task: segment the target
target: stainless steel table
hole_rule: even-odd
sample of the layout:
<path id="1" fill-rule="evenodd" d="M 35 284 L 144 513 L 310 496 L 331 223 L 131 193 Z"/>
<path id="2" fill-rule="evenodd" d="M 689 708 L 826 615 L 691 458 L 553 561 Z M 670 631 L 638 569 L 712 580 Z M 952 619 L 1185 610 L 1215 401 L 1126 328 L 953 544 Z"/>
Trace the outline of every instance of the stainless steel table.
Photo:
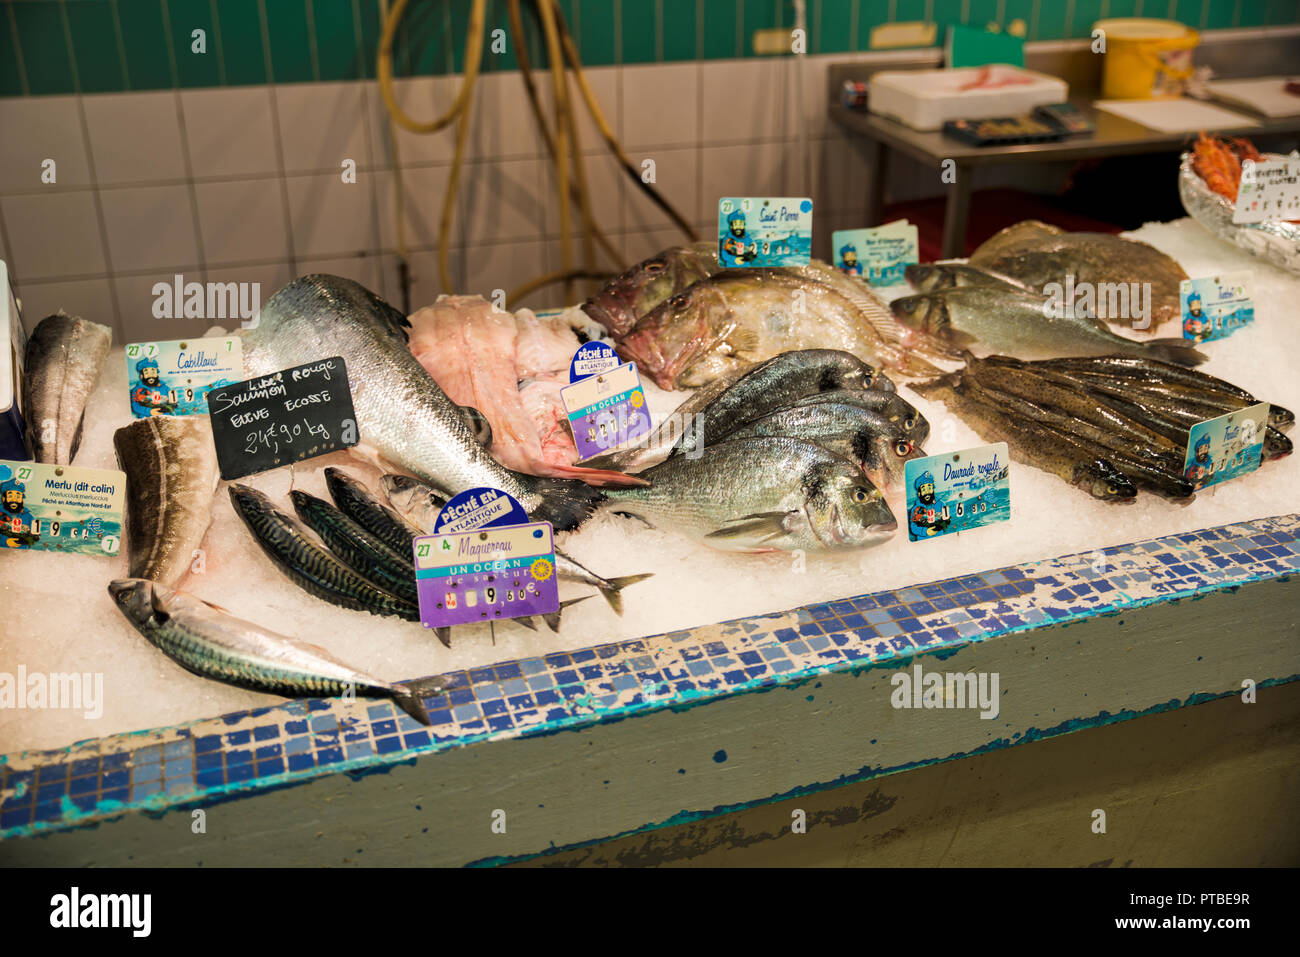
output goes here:
<path id="1" fill-rule="evenodd" d="M 1190 142 L 1196 134 L 1157 132 L 1132 121 L 1095 109 L 1091 97 L 1071 100 L 1096 126 L 1095 133 L 1056 142 L 999 147 L 972 147 L 938 132 L 921 132 L 879 115 L 847 109 L 838 103 L 829 104 L 831 120 L 849 132 L 869 139 L 866 223 L 880 223 L 889 149 L 897 150 L 942 173 L 946 160 L 952 160 L 952 181 L 946 184 L 947 201 L 942 248 L 944 258 L 962 256 L 975 167 L 1006 164 L 1041 163 L 1162 152 L 1177 149 Z M 1300 116 L 1280 119 L 1259 118 L 1256 125 L 1217 130 L 1221 134 L 1247 136 L 1256 142 L 1281 135 L 1300 134 Z"/>

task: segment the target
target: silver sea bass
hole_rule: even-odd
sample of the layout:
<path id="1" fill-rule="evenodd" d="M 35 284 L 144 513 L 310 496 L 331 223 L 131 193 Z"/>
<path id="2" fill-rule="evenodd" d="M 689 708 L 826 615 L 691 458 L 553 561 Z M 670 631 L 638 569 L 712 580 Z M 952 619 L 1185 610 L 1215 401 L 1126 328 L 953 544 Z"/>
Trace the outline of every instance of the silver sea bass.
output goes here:
<path id="1" fill-rule="evenodd" d="M 175 591 L 144 578 L 116 579 L 107 588 L 122 613 L 145 638 L 191 673 L 246 689 L 292 697 L 337 696 L 349 691 L 361 696 L 387 697 L 423 724 L 431 723 L 419 696 L 419 690 L 406 685 L 390 683 L 349 666 L 316 645 L 276 633 L 236 617 L 192 595 Z"/>
<path id="2" fill-rule="evenodd" d="M 355 281 L 319 273 L 298 278 L 277 292 L 262 308 L 257 326 L 244 333 L 245 376 L 252 377 L 335 356 L 345 358 L 361 440 L 389 461 L 452 493 L 480 486 L 502 489 L 517 498 L 535 520 L 551 521 L 557 530 L 569 530 L 585 519 L 601 496 L 594 490 L 576 481 L 537 478 L 510 471 L 493 459 L 467 426 L 464 411 L 450 400 L 407 349 L 406 341 L 407 320 L 401 313 Z"/>

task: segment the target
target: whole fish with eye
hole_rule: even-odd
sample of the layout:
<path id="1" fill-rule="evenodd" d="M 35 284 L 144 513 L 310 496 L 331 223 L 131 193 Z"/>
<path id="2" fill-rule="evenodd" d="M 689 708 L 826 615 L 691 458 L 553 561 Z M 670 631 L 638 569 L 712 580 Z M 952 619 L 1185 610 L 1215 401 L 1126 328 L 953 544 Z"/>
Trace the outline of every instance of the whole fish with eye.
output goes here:
<path id="1" fill-rule="evenodd" d="M 464 411 L 450 400 L 406 348 L 407 318 L 355 281 L 318 273 L 296 279 L 276 293 L 262 308 L 257 326 L 244 333 L 245 374 L 253 377 L 335 356 L 345 357 L 361 440 L 383 458 L 422 478 L 456 491 L 482 486 L 498 488 L 515 496 L 534 519 L 550 521 L 558 530 L 571 529 L 588 517 L 600 493 L 578 481 L 538 478 L 513 472 L 498 463 L 468 429 Z"/>
<path id="2" fill-rule="evenodd" d="M 607 330 L 616 340 L 626 335 L 640 319 L 664 301 L 681 292 L 696 282 L 721 272 L 724 268 L 718 263 L 715 243 L 699 243 L 694 245 L 671 247 L 635 265 L 609 282 L 583 304 L 583 311 Z"/>
<path id="3" fill-rule="evenodd" d="M 111 346 L 112 333 L 109 327 L 59 312 L 40 321 L 28 340 L 24 355 L 23 374 L 23 415 L 27 424 L 28 440 L 34 460 L 39 463 L 70 465 L 80 444 L 86 402 L 94 387 Z"/>
<path id="4" fill-rule="evenodd" d="M 624 360 L 634 362 L 663 389 L 693 388 L 780 353 L 824 346 L 849 352 L 865 361 L 910 375 L 935 375 L 940 371 L 899 343 L 889 342 L 878 329 L 872 314 L 889 312 L 865 287 L 852 296 L 818 279 L 789 270 L 732 270 L 698 282 L 653 309 L 615 347 Z"/>
<path id="5" fill-rule="evenodd" d="M 979 246 L 969 258 L 969 266 L 992 271 L 1020 282 L 1040 293 L 1051 283 L 1065 284 L 1067 276 L 1073 276 L 1075 283 L 1106 284 L 1150 283 L 1151 292 L 1151 329 L 1181 315 L 1179 285 L 1188 276 L 1176 261 L 1148 244 L 1104 233 L 1068 232 L 1040 221 L 1026 220 L 1004 229 Z"/>
<path id="6" fill-rule="evenodd" d="M 126 535 L 130 575 L 174 587 L 188 571 L 212 519 L 212 500 L 218 481 L 218 465 L 210 426 L 205 416 L 160 416 L 139 419 L 115 432 L 113 438 L 118 464 L 127 477 Z"/>
<path id="7" fill-rule="evenodd" d="M 392 615 L 412 621 L 420 621 L 418 606 L 378 587 L 340 561 L 332 554 L 314 543 L 295 520 L 275 507 L 266 494 L 235 482 L 229 488 L 232 504 L 263 551 L 288 578 L 313 596 L 341 607 L 382 615 Z"/>
<path id="8" fill-rule="evenodd" d="M 991 287 L 1020 292 L 1035 292 L 1022 283 L 998 274 L 961 263 L 938 262 L 930 264 L 909 264 L 904 271 L 904 277 L 909 285 L 919 293 L 935 292 L 948 289 L 975 286 Z"/>
<path id="9" fill-rule="evenodd" d="M 858 464 L 876 486 L 884 489 L 901 485 L 906 461 L 923 456 L 925 451 L 919 449 L 900 426 L 879 413 L 851 404 L 831 402 L 797 404 L 746 423 L 725 437 L 725 442 L 739 439 L 783 436 L 811 442 Z"/>
<path id="10" fill-rule="evenodd" d="M 442 691 L 437 684 L 430 682 L 417 685 L 390 683 L 349 666 L 314 644 L 276 633 L 236 617 L 217 606 L 147 579 L 131 578 L 112 581 L 107 588 L 120 611 L 146 639 L 191 673 L 242 688 L 294 698 L 353 694 L 370 697 L 388 698 L 423 725 L 432 724 L 420 696 L 427 691 Z"/>
<path id="11" fill-rule="evenodd" d="M 450 496 L 406 476 L 387 474 L 382 480 L 388 498 L 398 511 L 422 530 L 416 534 L 434 533 L 437 517 Z M 647 573 L 607 578 L 597 575 L 556 547 L 556 571 L 559 579 L 590 585 L 598 589 L 615 613 L 621 616 L 623 612 L 622 591 L 627 586 L 652 577 L 653 573 Z M 548 619 L 554 630 L 558 630 L 558 613 L 554 624 Z"/>
<path id="12" fill-rule="evenodd" d="M 786 437 L 737 439 L 707 446 L 699 457 L 675 456 L 648 471 L 649 487 L 611 490 L 605 495 L 617 510 L 723 550 L 749 551 L 790 550 L 820 551 L 866 547 L 884 542 L 897 528 L 897 522 L 881 494 L 857 465 L 814 443 Z"/>
<path id="13" fill-rule="evenodd" d="M 905 324 L 963 347 L 977 344 L 984 349 L 1022 359 L 1101 355 L 1121 353 L 1167 360 L 1190 366 L 1204 362 L 1206 357 L 1181 339 L 1131 340 L 1111 332 L 1100 320 L 1066 310 L 1053 311 L 1045 307 L 1048 301 L 1034 294 L 984 286 L 973 286 L 899 298 L 890 305 L 896 316 Z"/>
<path id="14" fill-rule="evenodd" d="M 595 460 L 612 469 L 640 471 L 660 462 L 678 451 L 689 451 L 721 438 L 745 422 L 782 408 L 808 395 L 831 390 L 873 390 L 896 393 L 893 382 L 853 354 L 835 349 L 809 349 L 782 353 L 755 365 L 740 368 L 696 391 L 637 445 L 602 456 Z"/>
<path id="15" fill-rule="evenodd" d="M 957 374 L 927 383 L 917 383 L 914 387 L 927 398 L 942 401 L 947 408 L 966 422 L 986 441 L 1006 441 L 1014 459 L 1059 476 L 1069 484 L 1081 489 L 1100 501 L 1123 502 L 1136 498 L 1136 490 L 1131 481 L 1108 460 L 1067 434 L 1039 422 L 1032 422 L 1010 415 L 1006 409 L 980 400 L 968 391 L 960 392 L 954 387 L 962 378 Z"/>

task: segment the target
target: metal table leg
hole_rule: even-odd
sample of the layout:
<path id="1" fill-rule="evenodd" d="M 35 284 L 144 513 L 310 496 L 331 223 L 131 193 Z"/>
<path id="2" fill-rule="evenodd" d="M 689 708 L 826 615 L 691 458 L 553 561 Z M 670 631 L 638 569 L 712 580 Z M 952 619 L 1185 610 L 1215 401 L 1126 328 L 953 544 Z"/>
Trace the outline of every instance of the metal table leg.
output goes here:
<path id="1" fill-rule="evenodd" d="M 968 220 L 973 170 L 958 168 L 954 182 L 948 185 L 942 246 L 942 255 L 946 258 L 961 257 L 964 253 L 964 241 Z"/>

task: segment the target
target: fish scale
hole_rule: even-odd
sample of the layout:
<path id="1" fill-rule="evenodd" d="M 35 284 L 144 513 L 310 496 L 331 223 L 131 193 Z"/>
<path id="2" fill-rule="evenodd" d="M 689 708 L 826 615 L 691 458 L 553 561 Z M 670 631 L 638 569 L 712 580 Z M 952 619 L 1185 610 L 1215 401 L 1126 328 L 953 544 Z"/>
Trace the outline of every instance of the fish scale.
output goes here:
<path id="1" fill-rule="evenodd" d="M 230 487 L 231 498 L 237 512 L 253 534 L 260 547 L 287 576 L 311 595 L 342 607 L 383 615 L 394 615 L 412 621 L 420 621 L 418 607 L 377 587 L 309 540 L 292 518 L 275 508 L 264 494 L 245 486 L 235 484 Z"/>

